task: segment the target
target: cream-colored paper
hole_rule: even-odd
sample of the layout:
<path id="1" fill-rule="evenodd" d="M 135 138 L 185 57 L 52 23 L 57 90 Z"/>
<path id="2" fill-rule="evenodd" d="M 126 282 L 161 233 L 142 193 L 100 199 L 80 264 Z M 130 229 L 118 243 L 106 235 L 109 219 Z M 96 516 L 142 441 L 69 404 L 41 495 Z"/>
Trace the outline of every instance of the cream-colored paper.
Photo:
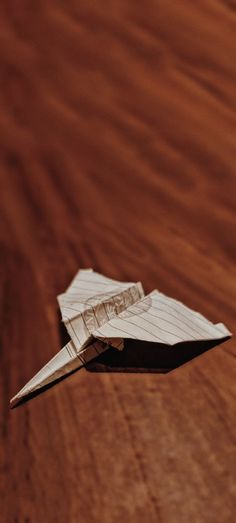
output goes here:
<path id="1" fill-rule="evenodd" d="M 54 356 L 19 392 L 11 401 L 11 407 L 31 393 L 43 387 L 87 363 L 111 346 L 122 351 L 124 347 L 124 339 L 134 339 L 163 344 L 167 347 L 182 342 L 208 340 L 219 340 L 232 335 L 222 323 L 214 324 L 209 321 L 199 313 L 190 309 L 177 300 L 168 297 L 156 290 L 145 296 L 141 283 L 125 283 L 113 280 L 99 274 L 90 269 L 85 269 L 79 271 L 64 294 L 57 297 L 61 311 L 63 321 L 72 340 Z"/>

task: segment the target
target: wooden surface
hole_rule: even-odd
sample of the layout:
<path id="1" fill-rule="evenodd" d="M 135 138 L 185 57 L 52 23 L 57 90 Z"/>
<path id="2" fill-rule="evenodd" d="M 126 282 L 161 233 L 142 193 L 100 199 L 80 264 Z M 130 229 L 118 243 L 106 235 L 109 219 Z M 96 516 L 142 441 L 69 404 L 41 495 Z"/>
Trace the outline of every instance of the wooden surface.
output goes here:
<path id="1" fill-rule="evenodd" d="M 83 369 L 17 409 L 10 411 L 8 401 L 61 346 L 56 295 L 64 290 L 79 267 L 89 267 L 120 280 L 142 281 L 146 291 L 157 288 L 199 310 L 214 322 L 223 321 L 232 331 L 236 332 L 235 311 L 236 288 L 235 269 L 235 72 L 235 4 L 230 0 L 138 2 L 59 1 L 30 3 L 2 0 L 1 5 L 0 143 L 1 153 L 1 322 L 2 415 L 1 520 L 5 523 L 76 523 L 157 522 L 232 523 L 236 522 L 236 396 L 235 339 L 231 340 L 167 374 L 140 373 L 89 372 Z"/>

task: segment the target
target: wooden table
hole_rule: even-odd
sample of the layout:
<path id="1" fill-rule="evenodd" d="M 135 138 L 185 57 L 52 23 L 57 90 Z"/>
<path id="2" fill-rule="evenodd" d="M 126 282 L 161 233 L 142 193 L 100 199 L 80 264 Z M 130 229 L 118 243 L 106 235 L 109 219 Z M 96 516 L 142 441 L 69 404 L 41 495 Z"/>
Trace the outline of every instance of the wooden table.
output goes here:
<path id="1" fill-rule="evenodd" d="M 36 398 L 13 410 L 9 410 L 9 400 L 61 346 L 59 319 L 56 296 L 65 289 L 78 268 L 89 267 L 119 280 L 142 281 L 147 292 L 155 287 L 200 311 L 214 322 L 223 321 L 235 333 L 236 280 L 235 275 L 235 213 L 236 198 L 235 175 L 235 13 L 232 1 L 131 2 L 55 1 L 35 4 L 4 0 L 1 4 L 1 63 L 0 116 L 1 172 L 1 246 L 2 430 L 2 473 L 1 520 L 5 523 L 78 523 L 162 522 L 169 523 L 234 523 L 236 519 L 236 394 L 235 339 L 230 340 L 167 374 L 114 372 L 90 372 L 84 368 Z"/>

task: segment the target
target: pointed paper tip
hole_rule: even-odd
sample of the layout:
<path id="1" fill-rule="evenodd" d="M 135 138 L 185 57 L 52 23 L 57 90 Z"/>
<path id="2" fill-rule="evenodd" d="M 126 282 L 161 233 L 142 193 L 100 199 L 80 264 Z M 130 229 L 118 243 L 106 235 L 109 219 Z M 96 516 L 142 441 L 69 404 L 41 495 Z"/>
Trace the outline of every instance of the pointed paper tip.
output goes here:
<path id="1" fill-rule="evenodd" d="M 11 409 L 15 407 L 22 401 L 25 396 L 26 395 L 22 395 L 19 394 L 15 395 L 11 400 L 10 398 L 10 402 L 9 405 Z"/>
<path id="2" fill-rule="evenodd" d="M 32 379 L 10 400 L 10 408 L 13 408 L 23 401 L 30 397 L 51 384 L 77 369 L 96 357 L 103 351 L 107 350 L 108 346 L 98 341 L 93 341 L 95 342 L 88 346 L 79 354 L 76 353 L 72 342 L 70 342 L 55 355 Z"/>
<path id="3" fill-rule="evenodd" d="M 69 344 L 67 344 L 64 348 L 59 351 L 28 383 L 10 400 L 10 408 L 12 408 L 41 389 L 46 387 L 53 382 L 61 378 L 74 370 L 79 367 L 83 364 L 74 354 L 69 354 L 68 350 Z"/>

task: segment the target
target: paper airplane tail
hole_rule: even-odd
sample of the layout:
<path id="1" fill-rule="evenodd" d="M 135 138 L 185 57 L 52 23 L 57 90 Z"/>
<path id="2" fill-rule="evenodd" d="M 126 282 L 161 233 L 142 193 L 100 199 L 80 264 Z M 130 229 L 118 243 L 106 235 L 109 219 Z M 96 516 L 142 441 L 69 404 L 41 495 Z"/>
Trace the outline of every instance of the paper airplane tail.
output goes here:
<path id="1" fill-rule="evenodd" d="M 96 357 L 101 353 L 107 350 L 108 346 L 98 341 L 96 341 L 88 346 L 80 353 L 76 353 L 76 352 L 71 341 L 55 355 L 32 379 L 10 400 L 10 406 L 13 407 L 31 394 L 71 372 L 81 367 Z"/>

